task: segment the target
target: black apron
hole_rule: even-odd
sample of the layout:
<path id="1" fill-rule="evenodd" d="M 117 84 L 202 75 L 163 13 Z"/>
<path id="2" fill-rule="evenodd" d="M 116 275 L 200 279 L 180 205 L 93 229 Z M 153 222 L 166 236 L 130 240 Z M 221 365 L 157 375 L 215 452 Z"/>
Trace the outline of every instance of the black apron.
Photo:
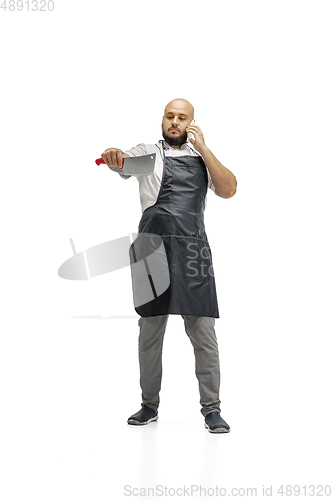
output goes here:
<path id="1" fill-rule="evenodd" d="M 145 210 L 139 223 L 138 236 L 133 242 L 130 248 L 130 256 L 134 305 L 136 312 L 143 317 L 170 314 L 205 316 L 219 318 L 219 314 L 211 252 L 204 226 L 204 207 L 208 184 L 207 171 L 203 159 L 199 156 L 166 157 L 164 152 L 163 175 L 160 190 L 156 203 Z"/>

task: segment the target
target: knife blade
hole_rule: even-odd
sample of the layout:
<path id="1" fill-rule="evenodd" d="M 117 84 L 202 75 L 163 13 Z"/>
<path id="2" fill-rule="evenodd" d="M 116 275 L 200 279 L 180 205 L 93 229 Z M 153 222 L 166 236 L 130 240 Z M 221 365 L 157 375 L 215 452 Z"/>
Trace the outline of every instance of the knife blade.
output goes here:
<path id="1" fill-rule="evenodd" d="M 152 153 L 147 155 L 132 157 L 127 157 L 123 158 L 122 164 L 122 168 L 116 167 L 109 167 L 115 171 L 121 173 L 125 175 L 139 176 L 144 175 L 150 175 L 154 170 L 155 163 L 156 157 L 156 153 Z M 95 160 L 96 165 L 105 164 L 104 160 L 101 158 L 99 158 Z"/>

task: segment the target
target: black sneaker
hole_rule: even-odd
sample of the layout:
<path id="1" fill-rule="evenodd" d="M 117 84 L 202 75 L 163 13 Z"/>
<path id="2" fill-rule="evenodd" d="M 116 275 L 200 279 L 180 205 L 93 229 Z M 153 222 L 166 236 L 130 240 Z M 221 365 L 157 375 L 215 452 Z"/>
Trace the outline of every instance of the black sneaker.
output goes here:
<path id="1" fill-rule="evenodd" d="M 128 418 L 127 423 L 133 425 L 145 425 L 158 419 L 158 412 L 144 404 L 142 404 L 142 408 L 136 413 Z"/>
<path id="2" fill-rule="evenodd" d="M 219 411 L 214 411 L 210 413 L 205 417 L 205 428 L 206 428 L 212 433 L 228 433 L 230 430 L 230 426 L 221 418 L 220 413 Z"/>

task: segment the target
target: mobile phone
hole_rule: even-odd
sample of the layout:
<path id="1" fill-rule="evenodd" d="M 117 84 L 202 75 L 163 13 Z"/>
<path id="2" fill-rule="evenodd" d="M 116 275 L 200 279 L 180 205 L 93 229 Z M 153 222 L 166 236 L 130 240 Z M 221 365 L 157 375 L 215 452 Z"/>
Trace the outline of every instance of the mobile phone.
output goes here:
<path id="1" fill-rule="evenodd" d="M 195 137 L 194 136 L 192 133 L 187 133 L 187 139 L 190 143 L 190 139 Z M 193 119 L 190 125 L 194 124 L 195 120 L 196 119 Z"/>

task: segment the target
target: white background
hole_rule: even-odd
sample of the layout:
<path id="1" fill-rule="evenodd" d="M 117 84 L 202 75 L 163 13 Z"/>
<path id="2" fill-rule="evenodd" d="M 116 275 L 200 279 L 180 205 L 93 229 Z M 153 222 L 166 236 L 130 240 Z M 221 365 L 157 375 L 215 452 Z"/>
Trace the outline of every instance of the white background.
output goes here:
<path id="1" fill-rule="evenodd" d="M 226 488 L 256 487 L 260 498 L 262 487 L 288 485 L 332 485 L 332 155 L 332 3 L 328 1 L 149 1 L 55 0 L 53 12 L 15 11 L 0 9 L 1 75 L 1 259 L 2 263 L 1 388 L 1 499 L 99 499 L 124 498 L 124 485 L 134 488 L 192 485 Z M 209 191 L 205 222 L 213 257 L 220 313 L 215 325 L 220 348 L 222 417 L 231 425 L 230 435 L 211 435 L 204 428 L 191 344 L 186 336 L 181 317 L 170 316 L 164 344 L 162 388 L 158 422 L 141 428 L 126 425 L 127 417 L 139 410 L 141 401 L 137 353 L 138 317 L 133 307 L 130 268 L 86 281 L 67 281 L 57 276 L 59 266 L 72 255 L 71 237 L 78 251 L 136 231 L 141 215 L 137 180 L 124 180 L 104 166 L 97 167 L 93 161 L 108 147 L 130 148 L 141 142 L 152 144 L 161 139 L 161 120 L 165 105 L 177 96 L 191 101 L 208 147 L 239 181 L 236 196 L 223 200 Z"/>

